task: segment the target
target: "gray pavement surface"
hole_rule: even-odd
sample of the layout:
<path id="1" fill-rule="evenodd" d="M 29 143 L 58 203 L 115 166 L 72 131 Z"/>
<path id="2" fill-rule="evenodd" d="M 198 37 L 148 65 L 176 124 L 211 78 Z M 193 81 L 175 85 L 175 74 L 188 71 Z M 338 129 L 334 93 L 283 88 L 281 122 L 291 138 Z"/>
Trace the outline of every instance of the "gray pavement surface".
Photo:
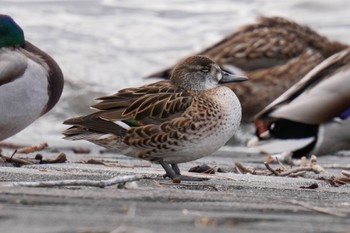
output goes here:
<path id="1" fill-rule="evenodd" d="M 95 147 L 90 154 L 75 154 L 69 150 L 63 149 L 68 159 L 68 163 L 56 164 L 30 165 L 20 167 L 0 166 L 0 232 L 55 233 L 67 233 L 71 232 L 88 233 L 122 232 L 135 233 L 164 232 L 189 232 L 193 233 L 220 232 L 333 232 L 350 233 L 350 184 L 339 187 L 335 187 L 317 178 L 341 175 L 341 169 L 328 169 L 322 174 L 307 173 L 305 177 L 292 178 L 288 177 L 262 176 L 246 174 L 226 173 L 204 174 L 188 173 L 188 168 L 205 163 L 213 167 L 230 169 L 236 160 L 250 166 L 263 167 L 264 156 L 256 154 L 249 154 L 230 147 L 225 147 L 213 155 L 190 163 L 179 164 L 183 174 L 211 178 L 207 181 L 173 183 L 168 179 L 162 179 L 163 169 L 158 165 L 112 153 L 99 153 Z M 58 187 L 42 188 L 12 187 L 7 185 L 15 181 L 32 181 L 78 179 L 99 180 L 127 174 L 139 174 L 154 175 L 152 179 L 145 179 L 128 183 L 122 188 L 111 186 L 105 188 L 91 187 Z M 318 164 L 323 165 L 340 164 L 345 165 L 350 164 L 350 156 L 343 155 L 318 157 Z M 90 158 L 105 159 L 123 167 L 111 167 L 102 165 L 77 163 Z M 51 153 L 47 150 L 40 152 L 45 158 L 54 157 L 59 153 Z M 307 186 L 314 183 L 318 184 L 318 189 L 302 189 L 301 186 Z M 4 150 L 2 154 L 11 154 L 11 150 Z M 26 156 L 35 157 L 35 153 Z"/>

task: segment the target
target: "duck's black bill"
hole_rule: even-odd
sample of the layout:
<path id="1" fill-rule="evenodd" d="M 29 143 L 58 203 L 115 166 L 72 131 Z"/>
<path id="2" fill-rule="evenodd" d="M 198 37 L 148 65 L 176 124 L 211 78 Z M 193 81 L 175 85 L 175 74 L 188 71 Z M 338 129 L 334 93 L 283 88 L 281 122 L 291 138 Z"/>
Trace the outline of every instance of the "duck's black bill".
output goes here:
<path id="1" fill-rule="evenodd" d="M 220 81 L 220 83 L 236 82 L 240 82 L 248 80 L 249 79 L 245 76 L 233 74 L 227 73 L 229 72 L 222 71 L 222 77 Z"/>

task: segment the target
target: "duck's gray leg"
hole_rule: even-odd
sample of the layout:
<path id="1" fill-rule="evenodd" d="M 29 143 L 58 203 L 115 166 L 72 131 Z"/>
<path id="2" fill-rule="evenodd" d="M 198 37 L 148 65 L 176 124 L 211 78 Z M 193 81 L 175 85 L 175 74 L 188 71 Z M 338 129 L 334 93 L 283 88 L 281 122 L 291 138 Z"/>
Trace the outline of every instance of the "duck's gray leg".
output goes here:
<path id="1" fill-rule="evenodd" d="M 159 163 L 162 166 L 166 173 L 164 176 L 164 178 L 168 177 L 172 179 L 172 180 L 177 179 L 179 179 L 183 181 L 200 181 L 209 180 L 209 178 L 202 178 L 198 177 L 184 176 L 180 174 L 180 170 L 177 164 L 171 164 L 171 166 L 163 161 L 164 160 L 160 160 Z"/>

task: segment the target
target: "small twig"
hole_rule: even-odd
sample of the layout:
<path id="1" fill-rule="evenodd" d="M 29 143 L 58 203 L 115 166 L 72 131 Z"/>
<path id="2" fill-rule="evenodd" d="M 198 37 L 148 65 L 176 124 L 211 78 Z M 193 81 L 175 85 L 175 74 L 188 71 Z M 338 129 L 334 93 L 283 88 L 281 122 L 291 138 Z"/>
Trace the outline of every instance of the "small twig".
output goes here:
<path id="1" fill-rule="evenodd" d="M 305 171 L 301 171 L 299 172 L 293 173 L 288 176 L 292 177 L 297 177 L 302 176 L 307 172 Z"/>
<path id="2" fill-rule="evenodd" d="M 346 183 L 348 182 L 344 181 L 340 178 L 335 178 L 334 181 L 334 185 L 338 187 L 344 185 L 348 184 Z"/>
<path id="3" fill-rule="evenodd" d="M 343 173 L 341 174 L 347 177 L 350 177 L 350 172 L 342 170 L 344 171 L 340 172 Z"/>
<path id="4" fill-rule="evenodd" d="M 321 177 L 318 179 L 323 180 L 329 182 L 330 184 L 336 187 L 337 187 L 348 184 L 350 183 L 350 178 L 348 177 L 342 177 L 344 176 L 338 177 L 333 176 L 331 177 Z"/>
<path id="5" fill-rule="evenodd" d="M 206 170 L 200 173 L 205 174 L 215 174 L 215 170 L 216 166 L 212 166 L 214 167 L 211 167 Z"/>
<path id="6" fill-rule="evenodd" d="M 279 176 L 291 176 L 291 175 L 295 176 L 297 174 L 301 175 L 300 171 L 301 172 L 304 172 L 311 171 L 317 174 L 321 173 L 320 172 L 319 170 L 313 167 L 300 167 L 292 169 L 288 171 L 279 173 L 275 170 L 271 168 L 269 164 L 266 162 L 264 162 L 264 164 L 268 170 L 272 172 L 274 175 Z"/>
<path id="7" fill-rule="evenodd" d="M 17 164 L 20 165 L 29 165 L 34 163 L 31 162 L 23 159 L 15 158 L 13 157 L 14 153 L 11 157 L 5 156 L 0 154 L 0 157 L 4 158 L 6 162 L 11 163 Z"/>
<path id="8" fill-rule="evenodd" d="M 330 215 L 340 217 L 347 217 L 347 215 L 342 213 L 336 213 L 332 211 L 328 210 L 324 208 L 319 207 L 315 207 L 311 205 L 308 203 L 295 200 L 290 200 L 285 202 L 300 206 L 305 208 L 308 209 L 321 213 Z"/>
<path id="9" fill-rule="evenodd" d="M 244 165 L 240 162 L 236 161 L 238 162 L 233 163 L 235 164 L 235 167 L 238 173 L 239 172 L 240 174 L 244 173 L 242 174 L 249 173 L 253 173 L 253 169 L 250 168 Z"/>
<path id="10" fill-rule="evenodd" d="M 46 143 L 41 143 L 37 145 L 33 145 L 31 146 L 21 148 L 17 150 L 18 153 L 29 154 L 27 153 L 32 153 L 38 151 L 40 151 L 44 149 L 49 145 L 45 142 Z"/>
<path id="11" fill-rule="evenodd" d="M 289 152 L 284 152 L 279 154 L 275 154 L 273 155 L 265 151 L 264 150 L 263 154 L 267 155 L 265 161 L 271 164 L 271 163 L 275 163 L 278 162 L 279 164 L 284 163 L 292 166 L 296 165 L 292 158 L 292 153 L 288 151 Z"/>
<path id="12" fill-rule="evenodd" d="M 278 163 L 282 168 L 284 170 L 288 170 L 281 162 L 278 157 L 275 157 L 275 158 Z"/>
<path id="13" fill-rule="evenodd" d="M 280 176 L 280 174 L 270 167 L 270 165 L 266 162 L 264 162 L 264 164 L 268 170 L 272 172 L 274 175 L 279 176 Z"/>
<path id="14" fill-rule="evenodd" d="M 243 173 L 239 167 L 237 165 L 236 168 L 236 172 L 239 174 L 243 174 Z"/>
<path id="15" fill-rule="evenodd" d="M 340 164 L 331 164 L 329 165 L 323 165 L 324 168 L 333 169 L 337 169 L 350 170 L 350 164 L 346 165 Z"/>
<path id="16" fill-rule="evenodd" d="M 267 170 L 259 168 L 255 168 L 247 166 L 237 161 L 236 163 L 235 161 L 235 167 L 234 167 L 236 172 L 240 174 L 244 174 L 248 173 L 256 175 L 270 175 L 270 171 L 269 173 Z"/>
<path id="17" fill-rule="evenodd" d="M 126 175 L 124 176 L 116 176 L 110 179 L 106 180 L 95 181 L 91 180 L 62 180 L 54 181 L 22 182 L 15 182 L 7 184 L 4 185 L 7 186 L 12 186 L 33 187 L 50 187 L 71 186 L 88 186 L 104 188 L 105 187 L 122 183 L 140 180 L 140 179 L 144 179 L 151 178 L 145 175 Z"/>
<path id="18" fill-rule="evenodd" d="M 338 178 L 334 178 L 336 179 L 334 180 L 337 185 L 339 186 L 348 184 L 350 182 L 349 178 L 341 177 L 336 177 Z"/>
<path id="19" fill-rule="evenodd" d="M 295 168 L 285 172 L 280 173 L 279 176 L 289 176 L 289 175 L 301 172 L 304 172 L 311 171 L 317 174 L 321 173 L 316 169 L 312 167 L 298 167 L 300 168 Z"/>
<path id="20" fill-rule="evenodd" d="M 201 164 L 203 165 L 200 165 L 193 167 L 189 169 L 189 172 L 197 173 L 208 174 L 215 174 L 215 170 L 214 170 L 216 167 L 217 166 L 211 167 L 206 164 Z"/>
<path id="21" fill-rule="evenodd" d="M 10 158 L 10 160 L 12 160 L 14 156 L 17 152 L 17 149 L 15 149 Z"/>
<path id="22" fill-rule="evenodd" d="M 40 161 L 40 164 L 57 163 L 63 163 L 67 161 L 66 155 L 64 153 L 60 153 L 55 159 L 48 159 L 44 160 L 42 155 L 38 154 L 35 157 L 35 159 L 24 159 L 12 157 L 16 154 L 16 150 L 10 157 L 6 156 L 0 154 L 0 157 L 5 159 L 5 162 L 12 163 L 15 165 L 19 166 L 26 165 L 30 165 L 36 163 L 33 161 L 38 160 Z"/>
<path id="23" fill-rule="evenodd" d="M 235 164 L 235 167 L 237 171 L 239 174 L 246 173 L 250 173 L 251 171 L 250 169 L 246 168 L 247 167 L 242 164 L 243 163 L 238 162 L 233 163 Z"/>

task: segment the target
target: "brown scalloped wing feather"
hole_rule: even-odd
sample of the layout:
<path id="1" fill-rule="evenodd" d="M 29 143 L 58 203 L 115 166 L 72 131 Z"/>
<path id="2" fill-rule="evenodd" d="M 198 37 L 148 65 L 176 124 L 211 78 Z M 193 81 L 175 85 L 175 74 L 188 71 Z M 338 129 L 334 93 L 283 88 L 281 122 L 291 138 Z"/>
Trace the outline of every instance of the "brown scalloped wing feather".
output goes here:
<path id="1" fill-rule="evenodd" d="M 131 119 L 146 124 L 151 122 L 154 123 L 161 123 L 165 120 L 167 120 L 173 116 L 177 116 L 186 110 L 191 105 L 192 97 L 189 93 L 179 91 L 168 81 L 162 81 L 136 88 L 130 88 L 124 89 L 113 95 L 99 98 L 102 102 L 91 106 L 101 111 L 98 113 L 100 118 L 110 121 L 118 120 Z"/>
<path id="2" fill-rule="evenodd" d="M 119 136 L 127 134 L 126 133 L 126 129 L 123 128 L 116 124 L 112 122 L 103 120 L 99 116 L 99 112 L 98 112 L 86 116 L 73 118 L 67 120 L 62 123 L 66 124 L 74 126 L 64 131 L 63 134 L 66 136 L 72 136 L 72 135 L 81 133 L 85 130 L 90 130 L 102 133 L 112 133 Z"/>

